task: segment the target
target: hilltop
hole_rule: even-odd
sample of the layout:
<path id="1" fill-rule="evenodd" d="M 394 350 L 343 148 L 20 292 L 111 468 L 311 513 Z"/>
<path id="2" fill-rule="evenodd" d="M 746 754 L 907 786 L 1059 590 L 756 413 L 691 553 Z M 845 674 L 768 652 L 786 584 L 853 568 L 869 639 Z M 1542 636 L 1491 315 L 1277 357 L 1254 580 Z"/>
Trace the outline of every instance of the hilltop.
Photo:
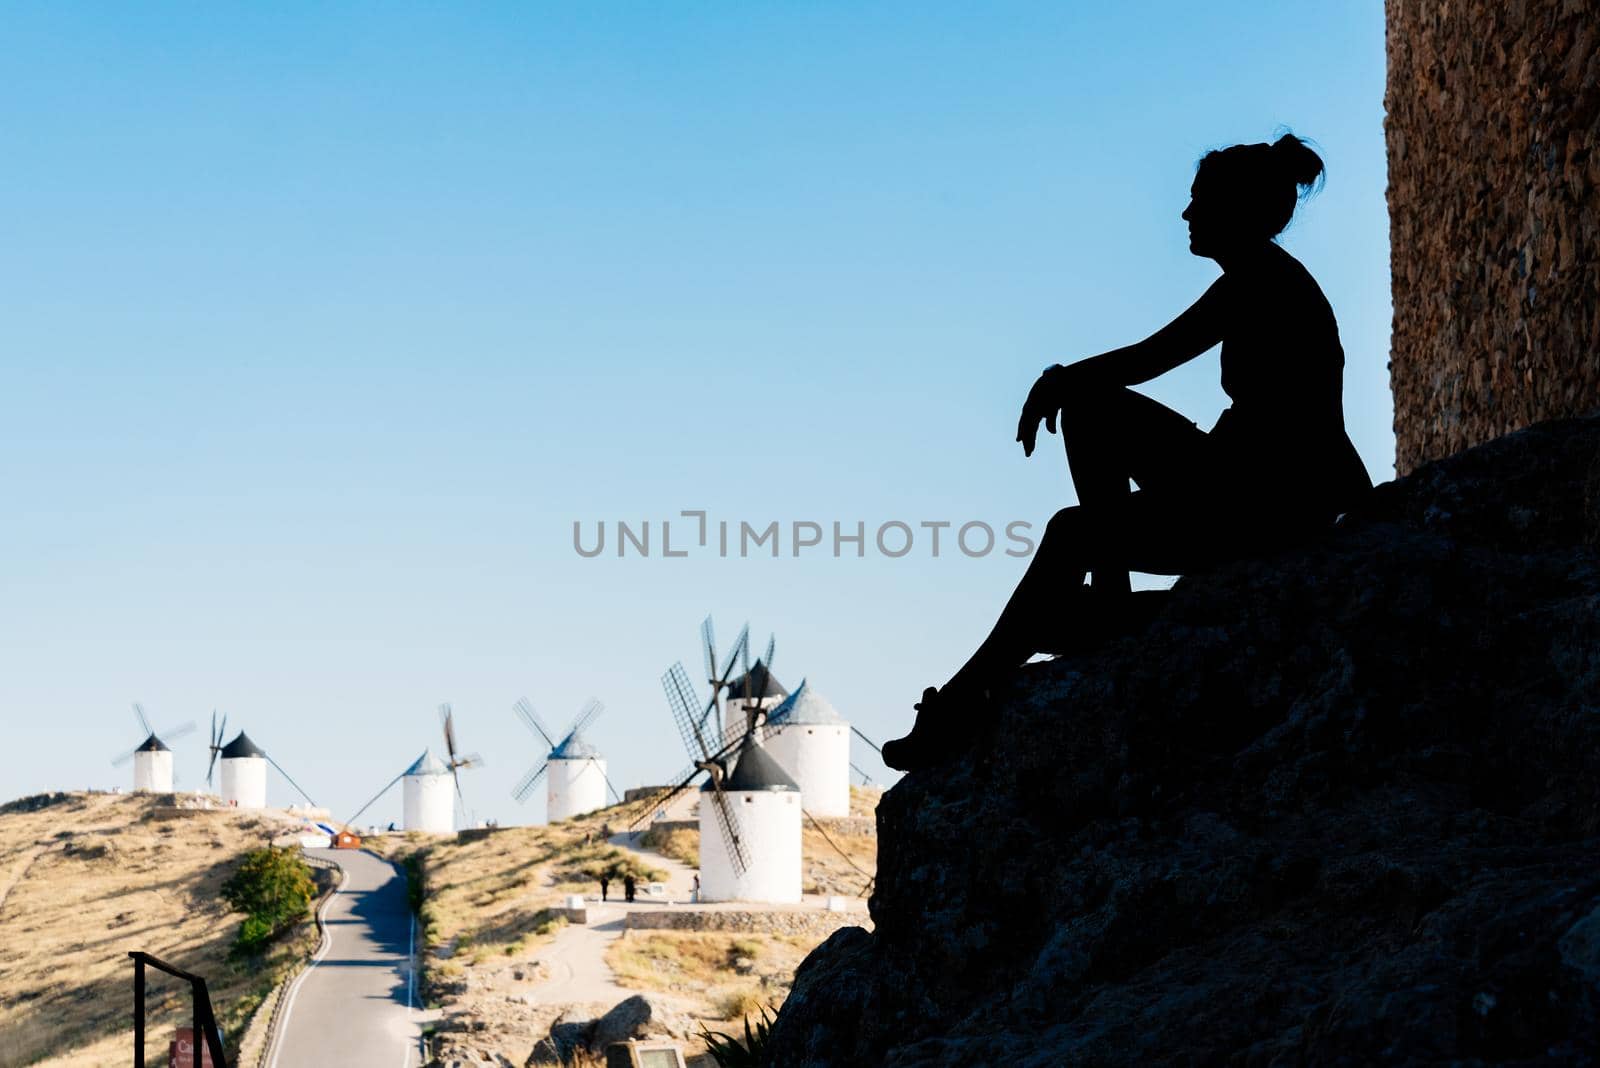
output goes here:
<path id="1" fill-rule="evenodd" d="M 26 798 L 0 806 L 0 1068 L 38 1063 L 56 1068 L 95 1068 L 129 1061 L 132 969 L 127 952 L 140 949 L 207 978 L 218 1019 L 234 1049 L 255 1011 L 285 971 L 309 955 L 316 942 L 309 922 L 279 941 L 257 968 L 228 962 L 227 955 L 242 918 L 220 902 L 219 889 L 243 855 L 300 822 L 270 810 L 247 812 L 224 808 L 176 808 L 174 795 L 59 793 Z M 152 974 L 148 994 L 149 1064 L 166 1063 L 166 1045 L 176 1027 L 190 1024 L 188 985 Z"/>
<path id="2" fill-rule="evenodd" d="M 1096 650 L 1023 669 L 998 697 L 993 730 L 966 759 L 907 775 L 879 806 L 879 882 L 870 907 L 876 930 L 842 929 L 804 962 L 772 1035 L 771 1066 L 1256 1064 L 1596 1063 L 1600 1058 L 1600 416 L 1542 424 L 1439 462 L 1383 487 L 1325 538 L 1296 550 L 1182 579 L 1147 630 Z"/>

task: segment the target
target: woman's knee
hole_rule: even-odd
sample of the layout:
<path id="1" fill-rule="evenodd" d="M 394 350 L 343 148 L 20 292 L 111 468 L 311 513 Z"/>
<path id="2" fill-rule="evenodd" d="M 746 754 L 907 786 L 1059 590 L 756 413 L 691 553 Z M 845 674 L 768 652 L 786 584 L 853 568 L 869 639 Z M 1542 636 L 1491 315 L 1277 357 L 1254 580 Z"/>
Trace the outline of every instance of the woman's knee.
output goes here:
<path id="1" fill-rule="evenodd" d="M 1105 418 L 1113 410 L 1125 407 L 1133 395 L 1128 387 L 1116 384 L 1087 382 L 1070 386 L 1064 393 L 1062 410 L 1064 415 L 1093 419 Z"/>
<path id="2" fill-rule="evenodd" d="M 1078 506 L 1070 506 L 1057 511 L 1047 523 L 1040 546 L 1040 551 L 1044 551 L 1047 546 L 1053 549 L 1059 549 L 1063 544 L 1070 543 L 1081 526 L 1082 507 Z"/>

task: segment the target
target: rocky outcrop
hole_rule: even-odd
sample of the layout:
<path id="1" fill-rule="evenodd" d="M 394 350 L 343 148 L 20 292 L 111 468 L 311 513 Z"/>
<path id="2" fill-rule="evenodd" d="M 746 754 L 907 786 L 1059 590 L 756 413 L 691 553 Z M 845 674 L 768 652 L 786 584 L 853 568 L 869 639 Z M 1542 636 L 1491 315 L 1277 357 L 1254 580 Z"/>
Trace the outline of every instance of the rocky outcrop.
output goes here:
<path id="1" fill-rule="evenodd" d="M 1023 669 L 998 700 L 969 760 L 907 776 L 880 804 L 875 930 L 842 929 L 806 959 L 772 1033 L 771 1066 L 1597 1063 L 1600 992 L 1600 417 L 1543 424 L 1440 462 L 1381 488 L 1327 537 L 1297 550 L 1183 579 L 1148 629 L 1095 651 Z"/>
<path id="2" fill-rule="evenodd" d="M 548 1037 L 537 1042 L 526 1063 L 530 1066 L 571 1064 L 579 1056 L 602 1058 L 610 1045 L 648 1036 L 689 1037 L 689 1025 L 686 1017 L 643 995 L 634 995 L 619 1003 L 599 1018 L 592 1019 L 563 1015 L 552 1023 Z"/>

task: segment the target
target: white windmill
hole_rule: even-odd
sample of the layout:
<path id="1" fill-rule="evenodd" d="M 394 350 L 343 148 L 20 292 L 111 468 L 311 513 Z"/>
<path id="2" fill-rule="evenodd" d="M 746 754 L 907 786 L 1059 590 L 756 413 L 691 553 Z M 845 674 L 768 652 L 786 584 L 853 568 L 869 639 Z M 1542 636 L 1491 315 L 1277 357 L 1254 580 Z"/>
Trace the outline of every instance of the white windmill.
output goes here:
<path id="1" fill-rule="evenodd" d="M 242 730 L 233 741 L 220 748 L 221 794 L 224 803 L 239 808 L 250 809 L 266 807 L 266 755 Z"/>
<path id="2" fill-rule="evenodd" d="M 132 706 L 138 724 L 145 737 L 142 743 L 112 761 L 113 766 L 121 767 L 131 760 L 133 764 L 133 791 L 138 792 L 170 793 L 173 789 L 173 755 L 167 743 L 151 726 L 141 705 L 136 702 Z M 195 728 L 194 722 L 185 722 L 162 732 L 168 740 L 174 741 L 191 733 Z"/>
<path id="3" fill-rule="evenodd" d="M 605 710 L 603 704 L 594 698 L 588 701 L 558 742 L 545 726 L 525 696 L 512 707 L 533 735 L 550 748 L 542 763 L 530 769 L 514 787 L 512 795 L 520 803 L 524 803 L 544 776 L 547 781 L 547 822 L 554 823 L 606 807 L 608 793 L 617 796 L 606 775 L 606 762 L 600 752 L 581 733 Z"/>
<path id="4" fill-rule="evenodd" d="M 415 831 L 434 834 L 451 834 L 455 829 L 451 769 L 426 749 L 421 756 L 403 772 L 402 781 L 403 815 L 402 828 L 408 832 Z"/>
<path id="5" fill-rule="evenodd" d="M 662 797 L 649 799 L 647 812 L 670 801 L 672 795 L 690 786 L 699 774 L 706 774 L 699 806 L 701 899 L 708 901 L 738 900 L 793 904 L 801 900 L 801 808 L 799 787 L 761 747 L 756 737 L 756 717 L 712 740 L 699 725 L 706 715 L 699 710 L 687 672 L 679 662 L 661 679 L 674 717 L 694 763 L 694 771 Z M 709 708 L 716 707 L 714 693 Z"/>
<path id="6" fill-rule="evenodd" d="M 220 764 L 221 780 L 220 795 L 224 804 L 243 809 L 258 809 L 266 806 L 266 770 L 269 763 L 284 779 L 314 809 L 316 804 L 285 770 L 241 730 L 231 742 L 223 745 L 227 722 L 225 714 L 219 724 L 215 710 L 212 717 L 209 747 L 211 752 L 206 779 L 208 786 L 212 784 L 214 771 Z"/>
<path id="7" fill-rule="evenodd" d="M 767 751 L 799 786 L 805 810 L 813 816 L 847 817 L 850 810 L 850 726 L 826 698 L 803 679 L 798 688 L 767 715 L 763 739 Z"/>
<path id="8" fill-rule="evenodd" d="M 403 831 L 436 834 L 449 834 L 455 831 L 452 769 L 425 749 L 421 756 L 361 807 L 343 826 L 350 830 L 358 818 L 398 783 L 402 783 Z"/>

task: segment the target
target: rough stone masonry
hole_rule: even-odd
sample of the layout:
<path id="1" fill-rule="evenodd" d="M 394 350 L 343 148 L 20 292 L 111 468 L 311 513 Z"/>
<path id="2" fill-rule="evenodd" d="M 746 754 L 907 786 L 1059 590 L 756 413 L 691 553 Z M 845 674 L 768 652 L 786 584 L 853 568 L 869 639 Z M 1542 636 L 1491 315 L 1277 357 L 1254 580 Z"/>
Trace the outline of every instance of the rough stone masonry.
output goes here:
<path id="1" fill-rule="evenodd" d="M 1388 86 L 1386 95 L 1393 308 L 1391 375 L 1399 473 L 1541 420 L 1600 409 L 1600 154 L 1596 151 L 1600 117 L 1600 23 L 1594 0 L 1389 0 L 1387 7 Z"/>

